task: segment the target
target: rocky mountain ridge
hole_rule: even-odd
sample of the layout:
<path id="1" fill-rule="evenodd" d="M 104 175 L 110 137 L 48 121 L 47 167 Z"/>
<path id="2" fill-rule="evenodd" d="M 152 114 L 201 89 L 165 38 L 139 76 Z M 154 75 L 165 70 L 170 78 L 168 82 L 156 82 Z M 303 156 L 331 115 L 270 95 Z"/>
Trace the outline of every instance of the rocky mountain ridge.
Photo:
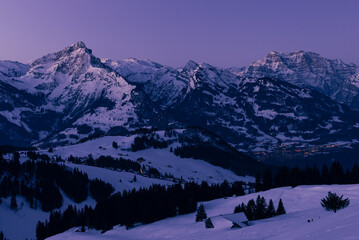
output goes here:
<path id="1" fill-rule="evenodd" d="M 264 59 L 256 61 L 253 63 L 243 71 L 237 74 L 242 77 L 265 77 L 276 78 L 290 83 L 300 87 L 307 87 L 318 91 L 330 97 L 337 102 L 343 103 L 354 109 L 359 109 L 358 95 L 359 91 L 358 84 L 352 81 L 359 72 L 359 66 L 345 63 L 340 59 L 331 60 L 323 57 L 317 53 L 300 51 L 285 53 L 271 51 Z"/>
<path id="2" fill-rule="evenodd" d="M 351 141 L 359 135 L 359 114 L 345 106 L 318 92 L 322 88 L 328 90 L 332 95 L 347 99 L 353 102 L 356 98 L 354 86 L 357 82 L 357 75 L 352 75 L 355 66 L 345 64 L 340 61 L 333 61 L 329 64 L 318 61 L 308 61 L 303 66 L 302 59 L 307 59 L 307 53 L 297 53 L 303 57 L 286 54 L 302 67 L 289 67 L 298 71 L 311 69 L 310 74 L 304 73 L 300 75 L 283 63 L 283 58 L 274 52 L 269 55 L 275 60 L 258 62 L 238 74 L 238 69 L 223 69 L 204 63 L 189 62 L 180 70 L 147 60 L 140 60 L 132 58 L 121 61 L 97 58 L 83 42 L 78 42 L 58 52 L 44 56 L 26 65 L 15 62 L 0 62 L 0 144 L 28 145 L 35 144 L 46 146 L 51 145 L 64 145 L 101 135 L 125 134 L 136 129 L 149 127 L 161 129 L 194 126 L 200 126 L 214 132 L 239 150 L 247 151 L 251 150 L 270 149 L 284 142 L 294 142 L 298 144 L 315 144 L 336 141 Z M 332 88 L 342 81 L 332 77 L 334 72 L 343 77 L 348 76 L 344 93 L 333 92 Z M 292 82 L 280 80 L 279 76 L 285 69 L 293 77 Z M 324 66 L 333 70 L 326 75 L 319 66 Z M 269 76 L 260 75 L 263 69 L 273 74 Z M 320 81 L 322 74 L 331 84 Z M 303 78 L 317 74 L 315 78 Z M 319 55 L 308 53 L 318 59 Z M 313 83 L 319 89 L 315 90 Z"/>

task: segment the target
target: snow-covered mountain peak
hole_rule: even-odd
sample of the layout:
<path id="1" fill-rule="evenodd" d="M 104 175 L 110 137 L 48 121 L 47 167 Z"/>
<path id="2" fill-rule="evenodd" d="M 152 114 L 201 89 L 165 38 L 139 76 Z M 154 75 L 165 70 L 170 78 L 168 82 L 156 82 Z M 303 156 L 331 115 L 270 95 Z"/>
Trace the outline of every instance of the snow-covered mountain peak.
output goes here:
<path id="1" fill-rule="evenodd" d="M 86 46 L 84 42 L 82 41 L 80 41 L 72 45 L 71 46 L 75 48 L 86 48 Z"/>
<path id="2" fill-rule="evenodd" d="M 357 66 L 353 64 L 346 64 L 339 59 L 331 60 L 323 57 L 317 53 L 300 50 L 297 51 L 286 53 L 271 51 L 264 59 L 256 61 L 241 73 L 239 75 L 243 77 L 267 77 L 280 79 L 301 87 L 309 87 L 319 91 L 331 97 L 341 86 L 347 77 L 356 73 L 357 71 Z"/>
<path id="3" fill-rule="evenodd" d="M 192 60 L 189 60 L 185 65 L 182 70 L 182 72 L 187 73 L 187 74 L 192 72 L 199 67 L 199 63 L 196 62 Z"/>
<path id="4" fill-rule="evenodd" d="M 128 82 L 136 84 L 140 83 L 144 83 L 150 80 L 151 76 L 158 70 L 164 66 L 158 63 L 148 60 L 132 58 L 127 58 L 123 60 L 114 61 L 109 59 L 101 59 L 102 63 L 113 69 L 121 75 L 125 77 Z"/>

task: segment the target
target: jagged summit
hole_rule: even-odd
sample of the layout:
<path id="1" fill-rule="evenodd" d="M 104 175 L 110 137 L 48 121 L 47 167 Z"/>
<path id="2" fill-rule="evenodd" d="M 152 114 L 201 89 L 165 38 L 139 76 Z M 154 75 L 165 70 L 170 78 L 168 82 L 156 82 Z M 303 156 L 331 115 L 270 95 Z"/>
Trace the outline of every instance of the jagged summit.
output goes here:
<path id="1" fill-rule="evenodd" d="M 183 68 L 183 71 L 186 72 L 194 71 L 195 69 L 199 67 L 199 63 L 196 62 L 192 60 L 189 60 L 185 65 Z"/>
<path id="2" fill-rule="evenodd" d="M 86 46 L 84 42 L 83 41 L 79 41 L 76 43 L 71 45 L 72 47 L 77 48 L 86 48 Z"/>
<path id="3" fill-rule="evenodd" d="M 280 79 L 301 87 L 308 87 L 319 91 L 329 96 L 331 96 L 341 87 L 345 80 L 347 78 L 357 72 L 357 66 L 354 64 L 346 64 L 339 59 L 331 60 L 323 57 L 317 53 L 300 50 L 297 51 L 286 53 L 272 51 L 264 58 L 253 63 L 249 67 L 238 75 L 242 77 L 268 77 Z"/>
<path id="4" fill-rule="evenodd" d="M 262 147 L 269 147 L 284 141 L 307 142 L 318 141 L 317 136 L 323 136 L 328 141 L 334 139 L 348 140 L 358 127 L 359 121 L 348 109 L 325 96 L 305 88 L 320 89 L 328 96 L 337 85 L 345 81 L 347 87 L 334 95 L 353 102 L 358 101 L 357 94 L 358 77 L 345 78 L 354 74 L 353 66 L 337 60 L 328 60 L 315 53 L 300 51 L 288 53 L 271 52 L 265 58 L 254 63 L 239 74 L 240 68 L 223 69 L 206 63 L 198 63 L 191 60 L 180 70 L 148 60 L 133 58 L 117 61 L 96 58 L 83 42 L 78 42 L 54 53 L 49 54 L 32 62 L 30 66 L 11 62 L 0 62 L 0 143 L 13 142 L 18 143 L 19 139 L 26 139 L 27 143 L 34 141 L 50 144 L 64 144 L 73 143 L 91 135 L 125 133 L 141 127 L 155 127 L 161 129 L 176 126 L 204 126 L 220 135 L 239 149 L 246 150 L 255 148 L 258 144 Z M 5 129 L 11 129 L 11 133 Z"/>

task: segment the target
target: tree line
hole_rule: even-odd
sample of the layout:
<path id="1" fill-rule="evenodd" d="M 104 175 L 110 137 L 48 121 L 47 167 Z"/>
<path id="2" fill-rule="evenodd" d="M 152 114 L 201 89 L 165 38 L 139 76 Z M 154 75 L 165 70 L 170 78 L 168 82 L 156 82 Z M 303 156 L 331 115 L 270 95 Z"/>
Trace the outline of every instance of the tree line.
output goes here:
<path id="1" fill-rule="evenodd" d="M 290 168 L 284 166 L 279 168 L 274 175 L 270 169 L 266 169 L 262 174 L 258 173 L 256 177 L 256 181 L 255 188 L 256 191 L 265 191 L 273 188 L 285 186 L 290 186 L 294 187 L 300 185 L 307 185 L 330 184 L 354 184 L 359 183 L 359 167 L 356 163 L 351 169 L 344 170 L 339 161 L 334 161 L 329 168 L 325 163 L 322 167 L 320 171 L 316 165 L 312 166 L 308 166 L 302 169 L 298 167 Z"/>
<path id="2" fill-rule="evenodd" d="M 157 135 L 151 134 L 150 136 L 142 135 L 144 136 L 139 136 L 135 137 L 134 142 L 131 146 L 132 151 L 137 151 L 142 150 L 153 147 L 154 148 L 167 148 L 168 146 L 168 141 L 157 139 L 160 137 Z"/>
<path id="3" fill-rule="evenodd" d="M 71 155 L 67 160 L 70 162 L 78 164 L 85 164 L 89 166 L 94 166 L 114 170 L 120 170 L 137 173 L 148 177 L 162 179 L 166 179 L 170 178 L 174 179 L 174 175 L 167 173 L 163 174 L 159 172 L 159 170 L 151 166 L 146 166 L 134 161 L 120 157 L 121 158 L 115 158 L 111 156 L 104 156 L 102 155 L 96 159 L 95 159 L 90 155 L 86 157 L 75 157 Z"/>
<path id="4" fill-rule="evenodd" d="M 42 222 L 38 222 L 36 230 L 37 238 L 40 240 L 64 231 L 69 228 L 76 226 L 87 226 L 94 229 L 106 231 L 117 225 L 124 225 L 130 228 L 136 223 L 149 223 L 170 217 L 195 212 L 198 201 L 207 201 L 223 197 L 238 195 L 244 195 L 244 191 L 241 182 L 230 184 L 225 180 L 223 183 L 210 185 L 206 182 L 199 184 L 192 182 L 181 184 L 176 184 L 168 187 L 159 185 L 153 185 L 147 189 L 141 188 L 138 190 L 126 191 L 114 194 L 108 198 L 98 201 L 94 209 L 90 207 L 86 207 L 80 210 L 70 206 L 62 213 L 59 211 L 53 211 L 48 221 Z"/>
<path id="5" fill-rule="evenodd" d="M 265 198 L 258 195 L 257 199 L 256 200 L 252 199 L 248 201 L 247 205 L 243 203 L 242 203 L 235 207 L 234 212 L 235 213 L 244 212 L 247 217 L 249 221 L 268 218 L 279 215 L 286 214 L 286 211 L 283 204 L 282 199 L 281 198 L 278 204 L 277 210 L 275 210 L 274 205 L 272 199 L 269 200 L 269 204 L 267 204 L 267 202 Z"/>
<path id="6" fill-rule="evenodd" d="M 200 159 L 208 162 L 213 165 L 232 170 L 235 174 L 242 176 L 249 174 L 255 174 L 257 170 L 261 171 L 264 170 L 263 164 L 262 164 L 247 156 L 241 153 L 234 149 L 228 150 L 219 147 L 213 146 L 208 142 L 198 142 L 196 143 L 190 143 L 192 144 L 183 143 L 179 146 L 174 149 L 174 154 L 182 158 L 189 158 Z"/>
<path id="7" fill-rule="evenodd" d="M 16 199 L 16 195 L 24 196 L 25 200 L 29 203 L 31 208 L 36 208 L 40 207 L 44 211 L 51 211 L 62 206 L 63 197 L 60 191 L 61 190 L 76 203 L 80 203 L 88 198 L 89 192 L 98 201 L 111 195 L 114 189 L 111 185 L 98 179 L 93 180 L 89 180 L 87 174 L 83 173 L 77 169 L 72 169 L 62 164 L 55 163 L 45 160 L 30 160 L 20 163 L 18 153 L 14 153 L 12 160 L 6 160 L 0 155 L 0 203 L 2 198 L 11 197 L 11 205 L 14 210 L 17 206 Z"/>

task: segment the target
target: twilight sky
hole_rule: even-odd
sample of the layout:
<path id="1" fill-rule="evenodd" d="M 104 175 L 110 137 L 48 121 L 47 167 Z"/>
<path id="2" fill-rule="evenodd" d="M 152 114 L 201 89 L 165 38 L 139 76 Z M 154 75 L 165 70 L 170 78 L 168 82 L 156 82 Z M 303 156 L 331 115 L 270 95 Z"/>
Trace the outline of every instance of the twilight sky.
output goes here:
<path id="1" fill-rule="evenodd" d="M 18 60 L 24 62 L 61 49 L 80 40 L 84 41 L 96 56 L 114 59 L 123 59 L 127 57 L 147 58 L 163 64 L 178 67 L 183 65 L 190 59 L 223 67 L 248 65 L 255 60 L 263 58 L 269 51 L 291 51 L 298 50 L 315 51 L 328 58 L 340 58 L 344 61 L 359 64 L 359 1 L 355 0 L 336 1 L 328 0 L 302 0 L 298 1 L 278 0 L 247 1 L 231 0 L 222 1 L 202 0 L 130 0 L 126 1 L 116 0 L 64 0 L 60 1 L 50 0 L 0 0 L 0 59 Z"/>

